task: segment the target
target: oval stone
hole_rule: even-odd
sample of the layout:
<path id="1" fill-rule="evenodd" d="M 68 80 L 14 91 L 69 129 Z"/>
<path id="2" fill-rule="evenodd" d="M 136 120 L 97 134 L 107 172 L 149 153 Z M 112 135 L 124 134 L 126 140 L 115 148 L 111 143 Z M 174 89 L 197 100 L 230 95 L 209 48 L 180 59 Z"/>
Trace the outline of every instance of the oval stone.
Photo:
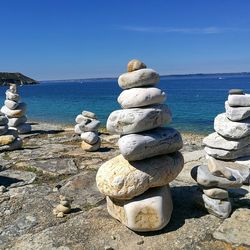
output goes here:
<path id="1" fill-rule="evenodd" d="M 223 113 L 218 115 L 217 115 L 214 120 L 214 127 L 215 131 L 224 137 L 229 138 L 235 139 L 239 139 L 247 136 L 250 135 L 250 118 L 248 118 L 239 122 L 240 121 L 236 122 L 230 121 L 227 117 L 225 113 Z"/>
<path id="2" fill-rule="evenodd" d="M 145 68 L 147 68 L 147 67 L 144 63 L 139 60 L 135 59 L 134 59 L 130 61 L 129 62 L 127 66 L 127 71 L 130 72 Z"/>
<path id="3" fill-rule="evenodd" d="M 181 171 L 184 164 L 184 160 L 182 154 L 178 152 L 176 153 L 154 157 L 139 161 L 130 162 L 125 159 L 122 155 L 118 155 L 118 156 L 108 161 L 101 166 L 98 171 L 96 177 L 97 186 L 100 192 L 107 196 L 118 199 L 130 199 L 143 193 L 147 190 L 152 187 L 157 187 L 166 185 L 175 179 Z"/>
<path id="4" fill-rule="evenodd" d="M 4 104 L 6 104 L 4 105 L 10 109 L 16 109 L 19 104 L 20 103 L 10 100 L 5 100 Z"/>
<path id="5" fill-rule="evenodd" d="M 128 134 L 141 132 L 159 127 L 164 126 L 172 121 L 172 116 L 171 112 L 166 105 L 161 104 L 159 105 L 153 105 L 149 107 L 118 110 L 111 113 L 107 121 L 107 129 L 110 133 L 119 134 Z"/>
<path id="6" fill-rule="evenodd" d="M 87 143 L 92 145 L 96 143 L 98 141 L 99 137 L 98 138 L 98 133 L 94 132 L 85 132 L 81 134 L 81 139 L 85 141 Z"/>
<path id="7" fill-rule="evenodd" d="M 17 117 L 15 118 L 19 117 L 24 116 L 26 112 L 26 107 L 27 107 L 25 103 L 20 103 L 17 108 L 18 109 L 12 110 L 5 106 L 2 107 L 1 110 L 7 117 Z"/>
<path id="8" fill-rule="evenodd" d="M 152 157 L 158 155 L 167 154 L 175 152 L 182 148 L 183 144 L 182 139 L 180 133 L 176 130 L 172 128 L 159 128 L 152 130 L 140 133 L 141 134 L 131 134 L 123 136 L 119 139 L 118 143 L 120 151 L 124 158 L 129 161 L 133 161 L 140 160 Z"/>
<path id="9" fill-rule="evenodd" d="M 155 71 L 152 69 L 141 69 L 131 72 L 122 74 L 118 79 L 118 83 L 121 88 L 123 89 L 127 89 L 136 87 L 149 86 L 153 86 L 157 84 L 160 80 L 159 74 Z"/>
<path id="10" fill-rule="evenodd" d="M 11 127 L 15 127 L 26 122 L 27 121 L 27 117 L 25 116 L 20 116 L 22 117 L 14 118 L 8 118 L 8 126 Z"/>
<path id="11" fill-rule="evenodd" d="M 229 106 L 233 107 L 236 106 L 240 106 L 249 107 L 250 105 L 250 94 L 246 94 L 244 95 L 229 95 L 228 98 L 228 102 Z"/>
<path id="12" fill-rule="evenodd" d="M 120 94 L 118 98 L 118 102 L 121 106 L 123 108 L 133 108 L 146 106 L 154 104 L 159 104 L 163 103 L 166 99 L 166 96 L 164 92 L 157 88 L 151 87 L 147 88 L 134 88 L 126 90 L 125 90 Z"/>
<path id="13" fill-rule="evenodd" d="M 97 119 L 96 114 L 92 112 L 88 111 L 82 111 L 82 115 L 85 117 L 95 119 Z"/>
<path id="14" fill-rule="evenodd" d="M 109 214 L 126 226 L 132 230 L 140 232 L 150 231 L 154 231 L 159 230 L 166 226 L 170 220 L 173 208 L 171 194 L 169 186 L 164 186 L 150 189 L 144 193 L 128 201 L 116 200 L 106 196 L 107 202 L 107 207 Z"/>
<path id="15" fill-rule="evenodd" d="M 95 144 L 91 144 L 93 145 L 86 143 L 84 140 L 81 144 L 81 148 L 86 151 L 89 152 L 97 151 L 100 147 L 101 145 L 101 140 L 99 137 L 98 140 Z"/>
<path id="16" fill-rule="evenodd" d="M 240 89 L 230 89 L 229 91 L 229 95 L 244 95 L 244 90 Z"/>

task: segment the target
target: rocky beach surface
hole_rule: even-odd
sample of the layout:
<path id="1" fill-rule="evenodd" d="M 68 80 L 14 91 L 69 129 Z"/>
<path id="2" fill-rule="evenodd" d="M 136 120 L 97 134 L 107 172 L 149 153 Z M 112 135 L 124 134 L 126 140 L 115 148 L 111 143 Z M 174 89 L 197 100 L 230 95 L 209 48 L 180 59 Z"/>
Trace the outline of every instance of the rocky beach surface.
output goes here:
<path id="1" fill-rule="evenodd" d="M 250 249 L 249 233 L 250 204 L 249 185 L 227 190 L 232 198 L 232 215 L 224 220 L 207 213 L 203 206 L 201 189 L 191 177 L 190 172 L 194 166 L 203 164 L 206 160 L 204 151 L 202 149 L 202 140 L 205 135 L 187 133 L 182 135 L 184 145 L 181 150 L 185 163 L 182 171 L 170 185 L 174 209 L 168 226 L 157 232 L 143 233 L 135 233 L 127 228 L 108 214 L 105 197 L 98 190 L 95 182 L 96 172 L 103 163 L 119 155 L 118 140 L 120 136 L 108 134 L 104 129 L 99 135 L 102 142 L 101 148 L 96 152 L 84 152 L 80 147 L 82 139 L 74 133 L 74 128 L 51 124 L 39 124 L 33 123 L 32 132 L 21 136 L 23 140 L 23 149 L 9 152 L 0 153 L 0 222 L 0 249 L 139 249 Z M 53 214 L 53 209 L 57 206 L 61 196 L 65 196 L 72 200 L 70 213 L 60 219 Z"/>

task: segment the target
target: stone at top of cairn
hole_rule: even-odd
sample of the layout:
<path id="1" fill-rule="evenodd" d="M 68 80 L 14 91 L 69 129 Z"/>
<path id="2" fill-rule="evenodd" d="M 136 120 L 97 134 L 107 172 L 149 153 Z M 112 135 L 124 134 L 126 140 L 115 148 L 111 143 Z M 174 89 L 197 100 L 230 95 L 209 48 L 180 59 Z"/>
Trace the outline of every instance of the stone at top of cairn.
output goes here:
<path id="1" fill-rule="evenodd" d="M 13 83 L 10 83 L 9 91 L 12 93 L 17 94 L 17 85 Z"/>
<path id="2" fill-rule="evenodd" d="M 127 67 L 127 71 L 130 72 L 135 71 L 141 69 L 147 68 L 147 67 L 144 63 L 137 59 L 132 59 L 134 60 L 129 61 Z"/>
<path id="3" fill-rule="evenodd" d="M 230 94 L 228 95 L 244 95 L 244 93 L 245 95 L 244 90 L 240 89 L 230 89 L 228 93 Z"/>

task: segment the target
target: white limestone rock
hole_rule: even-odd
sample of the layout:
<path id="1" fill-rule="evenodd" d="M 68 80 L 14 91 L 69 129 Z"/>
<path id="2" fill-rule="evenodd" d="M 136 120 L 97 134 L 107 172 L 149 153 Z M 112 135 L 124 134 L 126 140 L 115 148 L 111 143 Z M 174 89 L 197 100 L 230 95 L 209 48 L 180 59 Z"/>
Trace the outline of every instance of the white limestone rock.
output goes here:
<path id="1" fill-rule="evenodd" d="M 163 126 L 171 122 L 172 116 L 171 112 L 165 104 L 161 104 L 159 105 L 153 105 L 149 107 L 118 110 L 111 113 L 107 121 L 107 129 L 110 133 L 125 134 L 137 133 Z"/>
<path id="2" fill-rule="evenodd" d="M 158 73 L 152 69 L 148 69 L 147 68 L 143 69 L 140 69 L 135 71 L 122 74 L 118 79 L 118 83 L 121 88 L 124 89 L 128 89 L 136 87 L 149 86 L 153 86 L 157 84 L 159 82 L 160 78 Z"/>
<path id="3" fill-rule="evenodd" d="M 208 136 L 203 139 L 203 144 L 210 148 L 214 148 L 226 150 L 237 150 L 242 148 L 245 147 L 250 144 L 250 136 L 247 136 L 243 138 L 237 139 L 235 139 L 225 138 L 216 132 L 209 134 Z"/>
<path id="4" fill-rule="evenodd" d="M 85 141 L 87 143 L 92 145 L 96 143 L 98 140 L 99 139 L 98 134 L 97 132 L 85 132 L 81 134 L 81 139 Z"/>
<path id="5" fill-rule="evenodd" d="M 84 118 L 86 119 L 82 121 L 79 125 L 79 129 L 83 132 L 98 132 L 98 130 L 100 126 L 100 121 L 94 119 L 88 118 Z"/>
<path id="6" fill-rule="evenodd" d="M 11 127 L 15 127 L 19 125 L 27 122 L 27 118 L 25 115 L 20 117 L 14 118 L 8 118 L 8 126 Z"/>
<path id="7" fill-rule="evenodd" d="M 204 203 L 205 206 L 209 213 L 214 215 L 218 217 L 223 219 L 227 218 L 230 214 L 232 210 L 231 204 L 230 201 L 226 200 L 220 200 L 211 198 L 204 194 L 202 196 Z"/>
<path id="8" fill-rule="evenodd" d="M 140 232 L 153 231 L 159 230 L 166 226 L 169 222 L 172 214 L 173 207 L 170 189 L 168 185 L 156 188 L 152 188 L 147 191 L 141 195 L 136 197 L 131 200 L 127 201 L 117 200 L 107 197 L 107 206 L 109 214 L 113 217 L 132 230 Z"/>
<path id="9" fill-rule="evenodd" d="M 97 186 L 101 193 L 107 196 L 117 199 L 130 199 L 143 193 L 147 190 L 152 187 L 156 187 L 166 185 L 175 179 L 183 168 L 184 162 L 182 154 L 178 152 L 176 153 L 154 157 L 139 161 L 132 162 L 128 162 L 122 155 L 118 155 L 118 156 L 108 161 L 101 166 L 98 171 L 96 177 Z"/>
<path id="10" fill-rule="evenodd" d="M 16 108 L 18 109 L 12 110 L 8 108 L 9 107 L 4 106 L 1 108 L 1 112 L 2 112 L 8 117 L 16 118 L 21 117 L 25 115 L 27 109 L 27 105 L 24 103 L 19 103 L 18 107 Z"/>
<path id="11" fill-rule="evenodd" d="M 134 88 L 125 90 L 120 94 L 118 98 L 118 102 L 121 106 L 123 108 L 133 108 L 146 106 L 154 104 L 159 104 L 163 103 L 166 99 L 166 94 L 161 90 L 157 88 L 151 87 L 147 88 Z"/>
<path id="12" fill-rule="evenodd" d="M 213 157 L 217 159 L 228 160 L 233 160 L 242 157 L 250 155 L 250 145 L 246 145 L 248 146 L 241 148 L 237 150 L 226 150 L 213 148 L 207 147 L 204 148 L 205 151 L 208 155 Z"/>
<path id="13" fill-rule="evenodd" d="M 250 135 L 250 118 L 245 119 L 245 120 L 234 122 L 229 120 L 226 115 L 227 114 L 223 113 L 216 116 L 214 122 L 214 128 L 217 133 L 224 137 L 234 139 L 239 139 L 247 136 Z"/>
<path id="14" fill-rule="evenodd" d="M 9 107 L 7 108 L 14 110 L 12 109 L 16 109 L 19 104 L 20 103 L 10 100 L 7 99 L 7 101 L 6 99 L 4 103 L 6 107 Z"/>
<path id="15" fill-rule="evenodd" d="M 249 117 L 250 117 L 250 106 L 248 107 L 233 107 L 229 106 L 228 101 L 226 101 L 225 104 L 226 114 L 227 118 L 231 120 L 232 121 L 240 121 Z"/>
<path id="16" fill-rule="evenodd" d="M 213 188 L 209 189 L 203 189 L 204 194 L 209 197 L 214 199 L 218 199 L 222 200 L 224 199 L 228 199 L 229 195 L 228 197 L 228 191 L 224 189 L 218 188 Z"/>
<path id="17" fill-rule="evenodd" d="M 81 135 L 81 133 L 85 132 L 81 130 L 79 126 L 79 124 L 76 124 L 74 128 L 74 132 L 77 134 Z"/>
<path id="18" fill-rule="evenodd" d="M 76 119 L 75 117 L 75 121 L 78 125 L 79 124 L 85 120 L 86 118 L 81 114 L 79 115 L 77 115 Z"/>
<path id="19" fill-rule="evenodd" d="M 228 104 L 232 107 L 238 106 L 241 107 L 249 107 L 250 105 L 250 94 L 246 94 L 242 95 L 229 95 L 228 98 Z"/>
<path id="20" fill-rule="evenodd" d="M 8 90 L 4 93 L 6 93 L 6 99 L 11 100 L 16 102 L 20 101 L 20 97 L 19 94 L 15 93 L 13 93 L 9 90 Z"/>
<path id="21" fill-rule="evenodd" d="M 97 119 L 96 114 L 92 112 L 88 111 L 82 111 L 82 115 L 85 117 L 93 119 Z"/>
<path id="22" fill-rule="evenodd" d="M 141 134 L 131 134 L 123 136 L 119 139 L 118 143 L 120 151 L 124 158 L 129 161 L 134 161 L 152 157 L 157 155 L 161 155 L 175 152 L 182 148 L 183 144 L 182 139 L 180 133 L 176 130 L 172 128 L 159 128 L 152 130 L 140 133 Z"/>

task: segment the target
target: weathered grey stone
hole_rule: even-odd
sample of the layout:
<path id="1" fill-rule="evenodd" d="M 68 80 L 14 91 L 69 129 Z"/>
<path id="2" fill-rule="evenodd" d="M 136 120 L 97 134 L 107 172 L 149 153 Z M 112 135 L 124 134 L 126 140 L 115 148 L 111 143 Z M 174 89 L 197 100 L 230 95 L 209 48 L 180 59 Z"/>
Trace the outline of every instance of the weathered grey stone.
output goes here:
<path id="1" fill-rule="evenodd" d="M 214 215 L 220 218 L 224 218 L 223 219 L 227 218 L 230 214 L 232 209 L 230 201 L 223 200 L 213 199 L 204 194 L 202 196 L 204 203 L 205 206 L 209 213 Z"/>
<path id="2" fill-rule="evenodd" d="M 6 125 L 1 125 L 0 128 L 0 136 L 5 134 L 5 132 L 6 134 L 8 130 L 8 126 Z"/>
<path id="3" fill-rule="evenodd" d="M 229 95 L 244 95 L 244 90 L 240 89 L 230 89 L 229 91 Z"/>
<path id="4" fill-rule="evenodd" d="M 230 160 L 237 159 L 237 158 L 245 156 L 250 155 L 250 145 L 247 146 L 242 148 L 241 148 L 237 150 L 228 150 L 218 149 L 206 147 L 204 149 L 207 154 L 217 159 Z"/>
<path id="5" fill-rule="evenodd" d="M 97 119 L 96 114 L 92 112 L 88 111 L 82 111 L 82 115 L 85 117 L 93 119 Z"/>
<path id="6" fill-rule="evenodd" d="M 226 219 L 213 234 L 213 237 L 218 240 L 221 240 L 234 245 L 238 245 L 250 246 L 250 226 L 249 228 L 250 220 L 250 210 L 246 208 L 240 208 L 235 211 L 230 218 Z M 242 247 L 243 250 L 246 247 Z"/>
<path id="7" fill-rule="evenodd" d="M 134 59 L 130 61 L 129 60 L 127 67 L 127 71 L 130 72 L 145 68 L 147 68 L 147 67 L 144 63 L 139 60 L 135 59 Z"/>
<path id="8" fill-rule="evenodd" d="M 228 104 L 232 107 L 237 106 L 246 107 L 250 106 L 250 94 L 245 94 L 243 95 L 229 95 L 228 98 Z"/>
<path id="9" fill-rule="evenodd" d="M 226 101 L 225 104 L 226 114 L 227 118 L 231 120 L 232 121 L 240 121 L 249 117 L 250 117 L 250 107 L 233 107 L 229 106 L 228 101 Z"/>
<path id="10" fill-rule="evenodd" d="M 19 138 L 17 138 L 11 143 L 7 145 L 1 146 L 0 147 L 0 152 L 6 151 L 10 151 L 14 150 L 19 149 L 21 148 L 23 143 L 21 138 L 17 137 Z"/>
<path id="11" fill-rule="evenodd" d="M 96 151 L 100 148 L 101 144 L 101 141 L 99 137 L 97 141 L 95 144 L 88 144 L 87 142 L 83 141 L 82 140 L 81 147 L 82 149 L 88 152 L 91 152 Z"/>
<path id="12" fill-rule="evenodd" d="M 242 176 L 238 175 L 236 171 L 232 171 L 232 174 L 234 178 L 231 180 L 229 180 L 225 178 L 217 176 L 211 174 L 207 166 L 203 165 L 202 165 L 192 169 L 191 174 L 192 178 L 199 184 L 207 188 L 217 188 L 215 187 L 227 189 L 228 188 L 238 188 L 242 186 L 242 182 L 243 182 Z"/>
<path id="13" fill-rule="evenodd" d="M 23 134 L 31 132 L 32 128 L 32 127 L 31 125 L 27 123 L 22 123 L 24 124 L 20 124 L 15 127 L 11 127 L 9 128 L 17 129 L 17 130 L 19 134 Z"/>
<path id="14" fill-rule="evenodd" d="M 8 124 L 8 118 L 4 115 L 0 115 L 0 126 L 3 126 Z"/>
<path id="15" fill-rule="evenodd" d="M 101 123 L 100 122 L 100 121 L 89 118 L 84 118 L 86 119 L 82 121 L 79 125 L 79 129 L 83 132 L 97 132 L 99 128 Z"/>
<path id="16" fill-rule="evenodd" d="M 92 145 L 96 143 L 98 140 L 99 139 L 98 134 L 97 132 L 85 132 L 81 134 L 81 139 L 85 141 L 87 143 Z"/>
<path id="17" fill-rule="evenodd" d="M 118 83 L 121 88 L 123 89 L 127 89 L 136 87 L 149 86 L 153 86 L 158 83 L 160 79 L 159 74 L 155 71 L 151 69 L 140 69 L 135 71 L 122 74 L 118 79 Z"/>
<path id="18" fill-rule="evenodd" d="M 13 133 L 12 131 L 14 130 L 8 130 L 8 132 L 3 135 L 0 136 L 0 146 L 7 145 L 11 143 L 18 137 L 17 133 Z"/>
<path id="19" fill-rule="evenodd" d="M 123 134 L 128 134 L 141 132 L 159 127 L 160 127 L 171 122 L 172 118 L 171 112 L 166 105 L 163 104 L 159 105 L 155 105 L 148 107 L 119 110 L 112 112 L 108 118 L 107 123 L 107 130 L 112 133 Z"/>
<path id="20" fill-rule="evenodd" d="M 11 127 L 15 127 L 26 122 L 27 121 L 27 117 L 25 115 L 17 118 L 8 118 L 8 126 Z"/>
<path id="21" fill-rule="evenodd" d="M 5 106 L 2 107 L 1 110 L 7 117 L 20 117 L 25 115 L 26 111 L 26 104 L 24 103 L 20 103 L 17 108 L 18 109 L 12 110 L 10 109 Z"/>
<path id="22" fill-rule="evenodd" d="M 104 194 L 113 198 L 120 199 L 131 199 L 134 197 L 143 193 L 147 190 L 152 187 L 156 187 L 166 185 L 175 179 L 183 168 L 184 163 L 182 153 L 177 152 L 169 155 L 165 155 L 149 158 L 144 160 L 132 162 L 128 162 L 121 154 L 103 164 L 99 169 L 97 173 L 96 180 L 98 189 Z"/>
<path id="23" fill-rule="evenodd" d="M 156 188 L 152 188 L 147 191 L 141 195 L 138 196 L 129 201 L 125 201 L 117 200 L 107 197 L 107 205 L 108 211 L 110 215 L 119 220 L 123 224 L 129 228 L 135 231 L 143 232 L 148 231 L 154 231 L 159 230 L 166 226 L 170 220 L 173 208 L 172 200 L 169 186 L 163 186 Z"/>
<path id="24" fill-rule="evenodd" d="M 141 134 L 131 134 L 123 136 L 119 139 L 118 143 L 120 151 L 124 158 L 129 161 L 134 161 L 152 157 L 158 155 L 166 154 L 175 152 L 182 148 L 183 144 L 181 136 L 179 132 L 172 128 L 159 128 L 152 130 L 140 133 Z"/>
<path id="25" fill-rule="evenodd" d="M 224 199 L 228 199 L 229 195 L 228 197 L 228 191 L 223 189 L 217 188 L 213 188 L 209 189 L 203 189 L 204 194 L 209 197 L 214 199 L 218 199 L 222 200 Z"/>
<path id="26" fill-rule="evenodd" d="M 134 88 L 125 90 L 119 95 L 118 99 L 117 99 L 122 108 L 133 108 L 146 106 L 154 104 L 159 104 L 163 103 L 166 99 L 166 97 L 165 93 L 161 90 L 157 88 L 151 87 L 147 88 Z"/>
<path id="27" fill-rule="evenodd" d="M 231 121 L 227 118 L 225 113 L 223 113 L 216 116 L 214 122 L 214 127 L 215 131 L 224 137 L 229 138 L 235 139 L 239 139 L 247 136 L 250 135 L 250 118 L 248 118 L 239 122 L 240 121 L 235 122 Z"/>
<path id="28" fill-rule="evenodd" d="M 8 90 L 4 93 L 6 93 L 6 99 L 11 100 L 16 102 L 20 101 L 20 97 L 19 94 L 13 93 L 9 90 Z"/>
<path id="29" fill-rule="evenodd" d="M 6 99 L 8 100 L 5 100 L 4 105 L 5 103 L 5 106 L 12 110 L 17 108 L 19 104 L 20 103 L 10 100 Z"/>
<path id="30" fill-rule="evenodd" d="M 208 136 L 203 139 L 203 144 L 210 148 L 214 148 L 226 150 L 236 150 L 245 147 L 250 144 L 250 136 L 247 136 L 243 138 L 237 139 L 225 138 L 217 133 L 218 132 L 215 132 L 208 135 Z"/>

